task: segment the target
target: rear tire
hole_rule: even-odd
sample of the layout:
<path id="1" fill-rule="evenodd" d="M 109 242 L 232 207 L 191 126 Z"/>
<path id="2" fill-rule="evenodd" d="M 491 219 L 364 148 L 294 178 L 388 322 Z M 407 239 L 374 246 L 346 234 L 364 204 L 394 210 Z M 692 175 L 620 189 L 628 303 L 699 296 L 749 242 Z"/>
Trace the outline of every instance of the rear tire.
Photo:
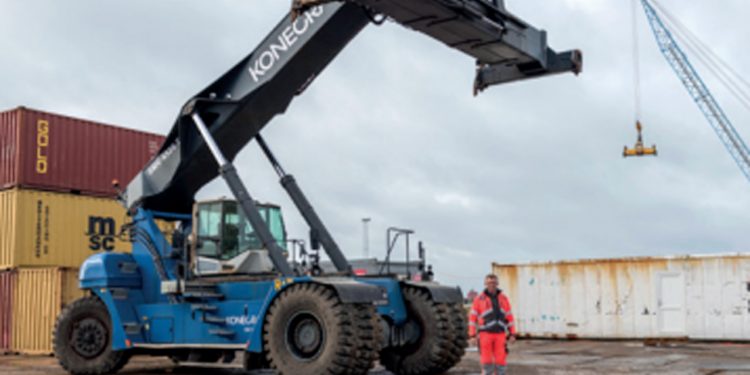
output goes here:
<path id="1" fill-rule="evenodd" d="M 264 324 L 264 346 L 269 364 L 281 375 L 316 374 L 366 374 L 377 359 L 381 340 L 381 332 L 375 307 L 367 304 L 344 304 L 333 291 L 321 285 L 308 283 L 289 286 L 274 302 L 267 313 Z"/>
<path id="2" fill-rule="evenodd" d="M 57 318 L 53 334 L 53 351 L 61 366 L 70 373 L 76 375 L 99 375 L 115 373 L 121 369 L 127 362 L 130 356 L 127 351 L 112 351 L 112 329 L 110 316 L 104 303 L 96 297 L 90 296 L 76 300 L 65 308 Z"/>
<path id="3" fill-rule="evenodd" d="M 404 287 L 403 293 L 409 319 L 419 327 L 420 333 L 419 339 L 402 347 L 394 347 L 385 349 L 381 354 L 381 363 L 390 371 L 399 375 L 428 375 L 444 373 L 459 363 L 467 347 L 466 316 L 459 304 L 435 303 L 427 291 L 412 287 Z"/>
<path id="4" fill-rule="evenodd" d="M 453 303 L 451 304 L 447 304 L 447 311 L 449 323 L 451 324 L 451 332 L 454 336 L 450 343 L 452 344 L 450 350 L 452 355 L 447 358 L 441 371 L 447 371 L 459 363 L 465 354 L 465 350 L 468 346 L 468 321 L 466 311 L 461 303 Z"/>

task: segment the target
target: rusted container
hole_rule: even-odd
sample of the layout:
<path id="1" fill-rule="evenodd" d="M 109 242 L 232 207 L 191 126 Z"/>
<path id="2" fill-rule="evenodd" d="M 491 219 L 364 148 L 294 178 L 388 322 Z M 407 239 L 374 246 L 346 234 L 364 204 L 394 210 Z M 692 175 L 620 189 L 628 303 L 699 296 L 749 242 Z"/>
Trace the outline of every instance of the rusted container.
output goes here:
<path id="1" fill-rule="evenodd" d="M 115 196 L 111 181 L 118 180 L 123 187 L 139 172 L 150 158 L 157 153 L 164 139 L 163 136 L 20 107 L 0 114 L 0 189 L 19 187 L 100 196 Z"/>
<path id="2" fill-rule="evenodd" d="M 27 269 L 21 268 L 16 271 L 17 275 L 13 295 L 13 310 L 11 351 L 15 353 L 40 355 L 52 353 L 52 332 L 57 317 L 65 306 L 75 300 L 84 296 L 84 292 L 78 288 L 78 273 L 77 269 L 55 268 L 33 268 Z"/>
<path id="3" fill-rule="evenodd" d="M 113 199 L 20 189 L 0 191 L 0 269 L 23 267 L 56 266 L 61 267 L 79 267 L 86 258 L 98 252 L 107 251 L 130 252 L 131 244 L 124 238 L 118 236 L 121 227 L 128 219 L 125 209 Z"/>
<path id="4" fill-rule="evenodd" d="M 10 350 L 12 327 L 12 320 L 13 294 L 15 282 L 15 273 L 11 271 L 0 272 L 0 354 L 8 353 Z"/>
<path id="5" fill-rule="evenodd" d="M 719 254 L 673 257 L 588 260 L 549 263 L 493 264 L 493 271 L 499 278 L 500 286 L 511 300 L 519 333 L 530 337 L 616 339 L 679 338 L 703 340 L 750 341 L 750 254 Z"/>

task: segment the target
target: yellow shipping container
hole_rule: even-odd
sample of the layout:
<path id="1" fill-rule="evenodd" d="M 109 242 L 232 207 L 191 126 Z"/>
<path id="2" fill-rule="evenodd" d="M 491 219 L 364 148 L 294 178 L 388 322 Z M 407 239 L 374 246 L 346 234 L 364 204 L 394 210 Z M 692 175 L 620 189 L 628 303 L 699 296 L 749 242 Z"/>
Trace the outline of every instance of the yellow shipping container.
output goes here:
<path id="1" fill-rule="evenodd" d="M 50 266 L 78 268 L 87 257 L 101 251 L 130 252 L 131 246 L 129 242 L 118 237 L 120 227 L 128 221 L 125 209 L 113 199 L 19 189 L 13 189 L 0 192 L 0 269 L 8 269 L 18 267 L 39 267 Z"/>
<path id="2" fill-rule="evenodd" d="M 52 333 L 57 316 L 67 304 L 84 296 L 85 292 L 78 288 L 78 270 L 63 268 L 22 268 L 17 270 L 16 280 L 13 295 L 13 307 L 12 328 L 11 351 L 24 354 L 52 354 Z"/>

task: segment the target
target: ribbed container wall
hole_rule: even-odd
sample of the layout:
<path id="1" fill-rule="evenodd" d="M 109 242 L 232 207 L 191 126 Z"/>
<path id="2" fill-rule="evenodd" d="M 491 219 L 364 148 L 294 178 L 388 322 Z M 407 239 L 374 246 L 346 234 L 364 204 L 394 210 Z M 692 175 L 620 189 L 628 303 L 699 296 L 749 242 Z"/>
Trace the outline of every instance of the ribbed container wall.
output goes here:
<path id="1" fill-rule="evenodd" d="M 118 236 L 121 227 L 129 219 L 124 208 L 114 199 L 18 189 L 0 191 L 0 269 L 8 269 L 18 267 L 38 267 L 42 266 L 79 267 L 86 258 L 98 252 L 107 251 L 129 252 L 132 244 Z"/>
<path id="2" fill-rule="evenodd" d="M 17 180 L 18 172 L 18 161 L 22 157 L 19 154 L 19 131 L 21 128 L 18 123 L 19 117 L 17 111 L 10 111 L 6 112 L 0 112 L 0 187 L 12 186 L 12 182 Z"/>
<path id="3" fill-rule="evenodd" d="M 699 340 L 750 341 L 750 254 L 728 254 L 699 256 L 589 260 L 553 263 L 493 264 L 493 271 L 499 278 L 500 286 L 511 300 L 519 334 L 531 337 L 554 338 L 633 339 L 678 337 Z"/>
<path id="4" fill-rule="evenodd" d="M 13 294 L 15 283 L 15 272 L 11 271 L 0 272 L 0 354 L 10 352 L 12 330 L 13 312 Z"/>
<path id="5" fill-rule="evenodd" d="M 41 355 L 52 354 L 52 333 L 56 319 L 64 307 L 75 300 L 84 296 L 85 292 L 78 288 L 78 271 L 74 269 L 56 268 L 43 268 L 21 269 L 17 270 L 17 276 L 13 296 L 13 319 L 11 351 L 16 353 Z"/>
<path id="6" fill-rule="evenodd" d="M 111 181 L 118 180 L 124 187 L 158 151 L 164 139 L 162 136 L 34 110 L 22 107 L 13 110 L 0 113 L 0 189 L 18 187 L 99 196 L 115 196 Z"/>

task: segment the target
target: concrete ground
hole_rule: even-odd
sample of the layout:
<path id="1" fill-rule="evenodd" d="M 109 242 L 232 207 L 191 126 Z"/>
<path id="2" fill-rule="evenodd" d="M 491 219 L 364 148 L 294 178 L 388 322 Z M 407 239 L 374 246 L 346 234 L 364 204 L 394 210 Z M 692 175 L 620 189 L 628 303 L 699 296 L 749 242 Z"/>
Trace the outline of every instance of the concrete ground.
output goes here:
<path id="1" fill-rule="evenodd" d="M 522 340 L 516 343 L 511 349 L 509 374 L 605 374 L 609 375 L 626 374 L 750 374 L 750 344 L 726 344 L 674 343 L 657 347 L 647 346 L 640 342 L 559 341 Z M 193 375 L 202 374 L 240 374 L 237 370 L 221 370 L 191 367 L 177 368 L 165 359 L 144 357 L 132 360 L 121 373 L 150 375 L 171 374 Z M 65 375 L 53 357 L 0 356 L 0 374 L 17 375 Z M 449 374 L 479 374 L 478 354 L 474 351 L 469 351 L 460 365 L 453 369 Z M 381 368 L 376 368 L 371 375 L 386 375 L 391 374 Z"/>

